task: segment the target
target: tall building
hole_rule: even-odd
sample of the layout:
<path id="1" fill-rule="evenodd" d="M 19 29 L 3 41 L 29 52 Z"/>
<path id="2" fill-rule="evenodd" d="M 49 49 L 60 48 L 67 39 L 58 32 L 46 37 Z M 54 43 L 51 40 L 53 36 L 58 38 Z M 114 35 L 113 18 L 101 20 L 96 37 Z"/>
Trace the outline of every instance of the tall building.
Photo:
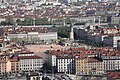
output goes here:
<path id="1" fill-rule="evenodd" d="M 73 27 L 74 26 L 70 25 L 70 40 L 74 40 L 74 34 Z"/>
<path id="2" fill-rule="evenodd" d="M 90 73 L 95 74 L 103 74 L 104 72 L 104 66 L 102 61 L 100 60 L 99 60 L 92 58 L 88 58 L 86 65 L 86 69 L 88 74 L 92 74 Z"/>
<path id="3" fill-rule="evenodd" d="M 86 68 L 85 70 L 86 64 L 86 58 L 83 58 L 78 56 L 78 58 L 76 55 L 76 62 L 75 60 L 76 64 L 76 74 L 86 74 L 85 71 L 86 73 Z"/>
<path id="4" fill-rule="evenodd" d="M 98 60 L 92 57 L 76 57 L 76 74 L 103 74 L 104 72 L 104 66 L 102 61 L 100 60 Z M 83 55 L 84 55 L 84 54 L 83 53 Z"/>
<path id="5" fill-rule="evenodd" d="M 57 62 L 56 60 L 57 64 L 57 70 L 58 72 L 62 72 L 70 74 L 74 74 L 75 72 L 75 58 L 74 57 L 66 56 L 60 56 L 62 57 L 57 57 Z"/>

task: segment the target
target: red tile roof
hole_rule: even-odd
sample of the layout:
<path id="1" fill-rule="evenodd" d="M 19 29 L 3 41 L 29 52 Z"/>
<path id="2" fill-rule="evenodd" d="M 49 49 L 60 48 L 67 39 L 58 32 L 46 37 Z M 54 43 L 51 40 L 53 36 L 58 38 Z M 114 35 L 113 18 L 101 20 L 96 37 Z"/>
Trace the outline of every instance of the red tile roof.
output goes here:
<path id="1" fill-rule="evenodd" d="M 42 59 L 42 57 L 36 56 L 19 56 L 19 59 Z"/>
<path id="2" fill-rule="evenodd" d="M 88 63 L 99 62 L 103 62 L 100 60 L 98 60 L 94 58 L 88 58 L 87 61 L 88 59 Z"/>
<path id="3" fill-rule="evenodd" d="M 120 79 L 120 72 L 110 72 L 106 75 L 109 75 L 107 76 L 113 79 Z"/>

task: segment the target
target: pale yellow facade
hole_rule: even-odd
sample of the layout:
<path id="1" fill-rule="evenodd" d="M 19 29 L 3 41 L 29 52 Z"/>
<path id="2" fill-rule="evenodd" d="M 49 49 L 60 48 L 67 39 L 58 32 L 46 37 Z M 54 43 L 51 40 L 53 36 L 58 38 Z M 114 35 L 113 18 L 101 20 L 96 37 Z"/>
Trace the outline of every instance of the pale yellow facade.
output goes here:
<path id="1" fill-rule="evenodd" d="M 19 70 L 18 65 L 18 61 L 16 60 L 10 61 L 12 60 L 2 60 L 0 63 L 0 74 L 5 73 L 14 73 L 18 72 L 18 68 Z"/>
<path id="2" fill-rule="evenodd" d="M 85 67 L 86 67 L 85 60 L 84 58 L 77 58 L 76 61 L 76 74 L 84 74 L 86 72 Z"/>
<path id="3" fill-rule="evenodd" d="M 86 59 L 88 58 L 77 58 L 76 61 L 76 74 L 103 74 L 104 73 L 103 68 L 104 70 L 104 66 L 102 61 L 90 61 Z"/>

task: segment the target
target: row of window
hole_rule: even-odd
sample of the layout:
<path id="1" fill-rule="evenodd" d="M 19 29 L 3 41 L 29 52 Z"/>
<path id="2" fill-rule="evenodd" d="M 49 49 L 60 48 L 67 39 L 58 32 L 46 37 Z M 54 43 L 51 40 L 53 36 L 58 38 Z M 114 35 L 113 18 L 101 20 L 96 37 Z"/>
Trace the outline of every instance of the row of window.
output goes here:
<path id="1" fill-rule="evenodd" d="M 20 65 L 20 67 L 25 66 L 41 66 L 43 64 L 22 64 L 24 65 Z"/>
<path id="2" fill-rule="evenodd" d="M 41 68 L 37 67 L 35 68 L 20 68 L 20 70 L 39 70 Z"/>

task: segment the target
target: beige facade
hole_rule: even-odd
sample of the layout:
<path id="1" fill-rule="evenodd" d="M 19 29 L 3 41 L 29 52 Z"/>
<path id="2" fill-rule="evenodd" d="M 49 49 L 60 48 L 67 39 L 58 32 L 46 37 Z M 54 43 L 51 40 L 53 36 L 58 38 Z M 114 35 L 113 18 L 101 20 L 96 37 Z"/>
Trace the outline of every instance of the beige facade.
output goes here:
<path id="1" fill-rule="evenodd" d="M 85 68 L 86 65 L 85 60 L 86 62 L 85 58 L 77 58 L 76 61 L 76 74 L 86 74 L 84 72 L 86 71 Z"/>
<path id="2" fill-rule="evenodd" d="M 104 71 L 104 67 L 103 62 L 93 58 L 77 58 L 76 61 L 76 74 L 102 74 L 104 73 L 103 69 Z"/>
<path id="3" fill-rule="evenodd" d="M 1 60 L 0 63 L 0 74 L 7 73 L 14 73 L 18 72 L 18 60 L 17 59 L 13 59 L 11 60 Z"/>
<path id="4" fill-rule="evenodd" d="M 103 74 L 104 73 L 103 69 L 104 71 L 104 67 L 103 62 L 92 58 L 90 60 L 89 58 L 86 64 L 87 67 L 86 68 L 88 74 Z"/>

